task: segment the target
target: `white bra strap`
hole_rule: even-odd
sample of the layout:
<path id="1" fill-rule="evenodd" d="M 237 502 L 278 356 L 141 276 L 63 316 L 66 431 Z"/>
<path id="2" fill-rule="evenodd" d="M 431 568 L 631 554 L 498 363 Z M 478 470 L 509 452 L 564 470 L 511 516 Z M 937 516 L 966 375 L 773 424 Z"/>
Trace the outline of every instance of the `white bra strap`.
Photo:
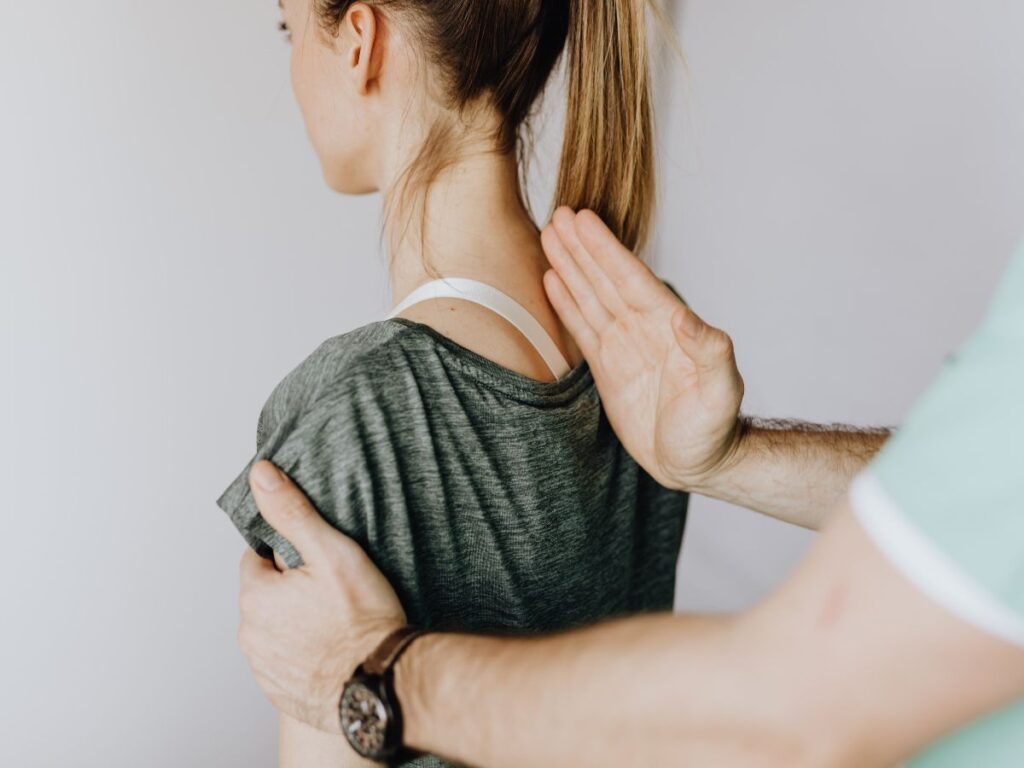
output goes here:
<path id="1" fill-rule="evenodd" d="M 472 302 L 490 309 L 516 327 L 535 348 L 557 380 L 570 372 L 571 368 L 545 329 L 525 308 L 503 292 L 487 284 L 464 278 L 446 278 L 428 283 L 417 288 L 388 315 L 388 319 L 392 319 L 414 305 L 433 299 L 444 298 L 453 298 Z"/>

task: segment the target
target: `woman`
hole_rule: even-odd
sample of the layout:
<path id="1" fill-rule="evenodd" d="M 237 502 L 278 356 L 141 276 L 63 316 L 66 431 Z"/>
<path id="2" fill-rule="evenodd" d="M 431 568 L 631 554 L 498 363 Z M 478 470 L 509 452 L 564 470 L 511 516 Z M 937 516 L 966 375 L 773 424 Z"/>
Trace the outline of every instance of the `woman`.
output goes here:
<path id="1" fill-rule="evenodd" d="M 607 424 L 588 368 L 544 296 L 544 251 L 520 189 L 519 137 L 563 50 L 567 49 L 568 108 L 565 141 L 556 194 L 558 204 L 596 209 L 630 248 L 641 247 L 651 218 L 654 184 L 644 0 L 375 0 L 282 0 L 283 26 L 293 43 L 292 83 L 328 185 L 342 194 L 382 191 L 395 309 L 392 317 L 326 341 L 276 388 L 259 418 L 256 459 L 269 458 L 296 480 L 326 519 L 364 545 L 399 592 L 411 623 L 427 627 L 484 631 L 552 631 L 615 615 L 671 608 L 686 498 L 660 487 L 630 459 Z M 284 567 L 302 564 L 297 552 L 261 519 L 248 491 L 248 465 L 218 501 L 252 546 Z M 282 718 L 281 761 L 286 767 L 359 764 L 346 742 Z M 430 756 L 410 764 L 443 765 Z"/>

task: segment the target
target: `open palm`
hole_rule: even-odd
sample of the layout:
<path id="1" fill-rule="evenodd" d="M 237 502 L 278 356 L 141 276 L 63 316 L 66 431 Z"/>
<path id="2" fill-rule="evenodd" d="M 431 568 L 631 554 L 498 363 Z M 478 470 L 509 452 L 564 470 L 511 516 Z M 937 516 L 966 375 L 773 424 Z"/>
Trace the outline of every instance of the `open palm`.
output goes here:
<path id="1" fill-rule="evenodd" d="M 738 438 L 739 410 L 744 390 L 728 335 L 703 323 L 681 300 L 619 241 L 595 214 L 560 208 L 541 237 L 553 270 L 544 279 L 549 298 L 590 364 L 606 412 L 621 442 L 644 469 L 664 486 L 690 489 L 726 461 Z"/>

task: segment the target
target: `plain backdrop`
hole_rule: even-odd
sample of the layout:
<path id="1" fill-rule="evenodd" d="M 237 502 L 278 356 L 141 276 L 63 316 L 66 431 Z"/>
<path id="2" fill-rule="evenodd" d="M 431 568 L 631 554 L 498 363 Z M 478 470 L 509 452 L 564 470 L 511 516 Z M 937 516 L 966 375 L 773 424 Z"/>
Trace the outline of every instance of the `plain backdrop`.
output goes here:
<path id="1" fill-rule="evenodd" d="M 254 450 L 256 416 L 274 385 L 324 339 L 380 317 L 388 302 L 376 198 L 340 199 L 325 188 L 288 86 L 287 48 L 275 31 L 276 4 L 227 0 L 3 3 L 7 33 L 0 49 L 0 272 L 4 328 L 2 479 L 14 492 L 3 504 L 0 763 L 21 767 L 273 766 L 276 722 L 235 646 L 237 567 L 243 543 L 213 502 Z M 896 423 L 977 321 L 1024 228 L 1024 5 L 1010 0 L 823 3 L 806 0 L 695 0 L 671 8 L 688 58 L 684 67 L 663 55 L 659 67 L 662 215 L 653 262 L 707 318 L 732 332 L 748 388 L 747 410 L 761 415 L 874 424 Z M 695 500 L 680 571 L 678 605 L 691 610 L 731 610 L 750 605 L 782 580 L 811 541 L 812 535 L 722 504 Z M 557 142 L 557 91 L 539 155 L 539 198 Z"/>

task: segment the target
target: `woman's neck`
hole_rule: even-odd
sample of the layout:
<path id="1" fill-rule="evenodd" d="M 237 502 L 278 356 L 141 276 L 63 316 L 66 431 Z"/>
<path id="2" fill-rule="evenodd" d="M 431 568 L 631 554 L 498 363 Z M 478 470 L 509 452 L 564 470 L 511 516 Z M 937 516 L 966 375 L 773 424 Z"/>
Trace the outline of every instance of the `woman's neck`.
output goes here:
<path id="1" fill-rule="evenodd" d="M 531 304 L 543 297 L 542 276 L 547 264 L 541 248 L 537 229 L 519 197 L 518 165 L 514 156 L 480 152 L 465 156 L 442 172 L 431 184 L 422 207 L 412 204 L 406 207 L 396 203 L 388 218 L 388 240 L 392 243 L 389 261 L 393 300 L 396 304 L 418 286 L 439 276 L 471 278 L 491 284 Z"/>

